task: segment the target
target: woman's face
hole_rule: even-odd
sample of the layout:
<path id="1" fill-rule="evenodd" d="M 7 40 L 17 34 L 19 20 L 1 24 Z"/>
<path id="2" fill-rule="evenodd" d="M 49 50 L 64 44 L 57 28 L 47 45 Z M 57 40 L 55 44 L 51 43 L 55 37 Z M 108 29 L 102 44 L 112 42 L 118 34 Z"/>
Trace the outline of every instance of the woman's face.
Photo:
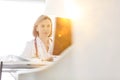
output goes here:
<path id="1" fill-rule="evenodd" d="M 36 28 L 36 30 L 39 34 L 40 37 L 48 37 L 51 33 L 51 28 L 52 30 L 51 26 L 52 28 L 51 23 L 52 22 L 48 19 L 44 19 L 46 20 L 41 21 Z"/>

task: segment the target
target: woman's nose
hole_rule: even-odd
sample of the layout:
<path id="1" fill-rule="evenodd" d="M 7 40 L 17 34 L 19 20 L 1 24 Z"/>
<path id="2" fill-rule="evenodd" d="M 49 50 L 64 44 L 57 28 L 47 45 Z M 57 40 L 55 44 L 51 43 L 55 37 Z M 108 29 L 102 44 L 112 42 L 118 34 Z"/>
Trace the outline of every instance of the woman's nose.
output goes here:
<path id="1" fill-rule="evenodd" d="M 45 26 L 44 30 L 48 30 L 47 26 Z"/>

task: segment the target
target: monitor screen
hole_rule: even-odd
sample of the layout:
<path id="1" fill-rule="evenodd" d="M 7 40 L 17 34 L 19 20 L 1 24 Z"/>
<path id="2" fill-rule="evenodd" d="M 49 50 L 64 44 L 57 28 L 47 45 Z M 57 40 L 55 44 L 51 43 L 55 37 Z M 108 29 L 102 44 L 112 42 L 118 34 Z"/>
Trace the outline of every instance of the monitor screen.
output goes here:
<path id="1" fill-rule="evenodd" d="M 66 49 L 70 46 L 71 46 L 72 42 L 72 31 L 71 27 L 72 29 L 72 24 L 71 20 L 67 18 L 57 17 L 55 19 L 55 24 L 56 22 L 55 27 L 55 31 L 54 42 L 53 55 L 59 55 Z"/>

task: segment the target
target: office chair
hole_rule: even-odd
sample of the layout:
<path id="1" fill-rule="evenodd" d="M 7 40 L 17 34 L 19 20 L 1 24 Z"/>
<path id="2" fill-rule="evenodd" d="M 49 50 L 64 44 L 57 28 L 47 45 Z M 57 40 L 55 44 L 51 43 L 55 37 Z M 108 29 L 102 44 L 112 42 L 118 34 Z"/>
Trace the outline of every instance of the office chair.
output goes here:
<path id="1" fill-rule="evenodd" d="M 1 80 L 2 76 L 2 72 L 3 62 L 1 60 L 0 65 L 0 80 Z"/>

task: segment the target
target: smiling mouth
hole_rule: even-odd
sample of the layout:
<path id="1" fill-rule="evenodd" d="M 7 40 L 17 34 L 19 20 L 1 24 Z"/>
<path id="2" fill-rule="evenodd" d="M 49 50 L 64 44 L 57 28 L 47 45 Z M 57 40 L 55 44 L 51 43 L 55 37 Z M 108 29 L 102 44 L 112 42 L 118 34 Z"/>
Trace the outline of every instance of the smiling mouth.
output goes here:
<path id="1" fill-rule="evenodd" d="M 44 34 L 48 34 L 46 31 Z"/>

